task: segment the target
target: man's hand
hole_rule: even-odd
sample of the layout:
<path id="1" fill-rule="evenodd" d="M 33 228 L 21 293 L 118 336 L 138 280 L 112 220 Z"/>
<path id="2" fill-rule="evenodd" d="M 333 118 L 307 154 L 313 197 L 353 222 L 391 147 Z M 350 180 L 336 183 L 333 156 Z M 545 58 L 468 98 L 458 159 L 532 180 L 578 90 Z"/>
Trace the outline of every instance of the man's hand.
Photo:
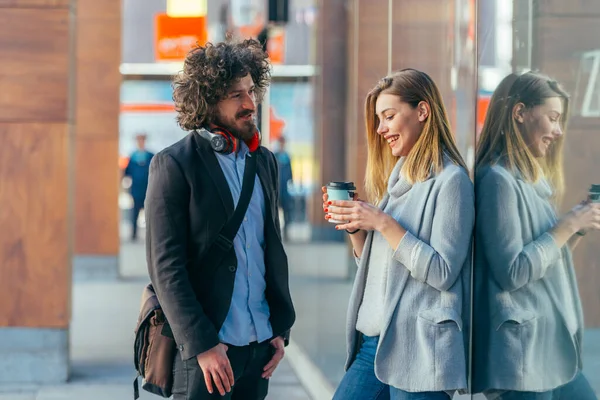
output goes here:
<path id="1" fill-rule="evenodd" d="M 213 381 L 221 396 L 224 396 L 226 392 L 230 392 L 234 382 L 234 375 L 227 354 L 228 347 L 224 344 L 218 344 L 218 345 L 207 351 L 196 356 L 199 365 L 203 373 L 207 389 L 211 395 L 213 392 Z"/>
<path id="2" fill-rule="evenodd" d="M 284 350 L 284 339 L 281 337 L 276 337 L 269 343 L 275 348 L 275 352 L 272 358 L 269 362 L 264 368 L 263 371 L 262 378 L 266 379 L 270 378 L 277 367 L 280 361 L 283 359 L 285 351 Z"/>

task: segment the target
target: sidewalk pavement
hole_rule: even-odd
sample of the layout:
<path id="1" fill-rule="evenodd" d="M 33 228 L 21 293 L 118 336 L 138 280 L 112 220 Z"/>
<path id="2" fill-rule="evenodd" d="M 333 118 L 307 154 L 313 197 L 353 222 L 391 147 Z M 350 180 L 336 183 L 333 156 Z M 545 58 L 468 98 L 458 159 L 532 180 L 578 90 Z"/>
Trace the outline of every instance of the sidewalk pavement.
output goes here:
<path id="1" fill-rule="evenodd" d="M 72 316 L 70 329 L 71 363 L 71 378 L 67 384 L 49 386 L 24 386 L 0 387 L 0 400 L 122 400 L 133 399 L 133 379 L 135 375 L 133 365 L 133 334 L 139 310 L 142 290 L 149 280 L 147 275 L 143 240 L 136 244 L 122 243 L 121 253 L 122 278 L 117 280 L 79 277 L 73 284 L 72 293 Z M 282 362 L 271 379 L 268 400 L 312 400 L 300 382 L 286 357 Z M 161 398 L 140 389 L 140 400 L 152 400 Z"/>
<path id="2" fill-rule="evenodd" d="M 93 281 L 76 283 L 73 288 L 73 311 L 71 329 L 71 349 L 72 375 L 69 383 L 63 385 L 20 388 L 16 394 L 16 388 L 0 388 L 0 400 L 118 400 L 133 399 L 133 359 L 132 352 L 133 332 L 137 317 L 142 288 L 147 283 L 146 279 L 129 278 L 119 281 L 99 282 Z M 284 361 L 271 379 L 270 400 L 310 400 L 288 363 Z M 140 389 L 140 400 L 151 400 L 160 398 Z"/>
<path id="3" fill-rule="evenodd" d="M 142 287 L 148 282 L 143 239 L 138 243 L 122 243 L 120 266 L 121 280 L 78 280 L 73 284 L 71 338 L 72 379 L 68 384 L 56 386 L 17 388 L 0 388 L 0 400 L 119 400 L 132 398 L 132 341 Z M 286 357 L 272 378 L 268 400 L 329 400 L 335 388 L 343 377 L 345 357 L 345 328 L 346 310 L 352 285 L 353 261 L 345 244 L 292 243 L 286 245 L 290 267 L 290 286 L 298 318 L 292 332 L 293 346 L 288 347 Z M 585 333 L 584 352 L 584 372 L 596 391 L 600 394 L 600 329 L 587 329 Z M 160 398 L 141 391 L 141 400 L 150 400 Z M 457 400 L 470 398 L 467 396 L 455 396 Z"/>

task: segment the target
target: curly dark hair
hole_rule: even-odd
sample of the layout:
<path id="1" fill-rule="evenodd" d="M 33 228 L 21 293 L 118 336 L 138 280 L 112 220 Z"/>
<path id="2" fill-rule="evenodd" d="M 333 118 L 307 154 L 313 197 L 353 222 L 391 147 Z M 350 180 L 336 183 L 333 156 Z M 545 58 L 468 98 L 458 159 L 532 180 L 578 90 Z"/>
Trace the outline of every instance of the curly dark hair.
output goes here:
<path id="1" fill-rule="evenodd" d="M 225 97 L 229 89 L 234 83 L 250 73 L 255 85 L 255 94 L 257 102 L 261 101 L 266 89 L 270 82 L 271 67 L 266 54 L 258 40 L 248 39 L 237 42 L 229 40 L 215 44 L 209 43 L 202 47 L 195 47 L 188 54 L 184 62 L 184 69 L 173 78 L 173 98 L 178 115 L 176 119 L 180 127 L 185 130 L 199 129 L 209 123 L 215 115 L 215 107 L 218 102 Z"/>

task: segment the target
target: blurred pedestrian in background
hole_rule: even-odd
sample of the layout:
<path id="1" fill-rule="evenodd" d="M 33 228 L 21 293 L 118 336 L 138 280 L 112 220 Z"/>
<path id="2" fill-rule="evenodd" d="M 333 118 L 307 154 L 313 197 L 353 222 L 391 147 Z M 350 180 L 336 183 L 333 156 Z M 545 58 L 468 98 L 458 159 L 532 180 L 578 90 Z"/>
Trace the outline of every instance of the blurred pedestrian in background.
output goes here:
<path id="1" fill-rule="evenodd" d="M 294 208 L 293 199 L 288 189 L 288 185 L 293 181 L 291 162 L 291 158 L 285 147 L 286 139 L 282 135 L 278 140 L 278 148 L 275 154 L 278 163 L 279 171 L 279 195 L 280 203 L 279 205 L 283 212 L 283 240 L 288 241 L 289 226 L 293 218 L 293 214 Z"/>
<path id="2" fill-rule="evenodd" d="M 130 240 L 135 241 L 137 238 L 137 222 L 140 211 L 144 208 L 144 204 L 148 182 L 150 161 L 154 155 L 146 149 L 147 134 L 143 133 L 138 133 L 135 137 L 137 148 L 131 155 L 123 175 L 131 179 L 131 184 L 129 190 L 133 200 L 133 206 L 131 214 L 132 231 Z"/>

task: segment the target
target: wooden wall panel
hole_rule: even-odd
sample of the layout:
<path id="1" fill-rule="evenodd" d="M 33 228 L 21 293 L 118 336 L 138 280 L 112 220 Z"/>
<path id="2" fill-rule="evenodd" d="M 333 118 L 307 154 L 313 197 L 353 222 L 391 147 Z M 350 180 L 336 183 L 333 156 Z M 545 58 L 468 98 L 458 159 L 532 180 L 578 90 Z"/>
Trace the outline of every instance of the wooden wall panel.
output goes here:
<path id="1" fill-rule="evenodd" d="M 405 0 L 393 3 L 392 65 L 394 70 L 413 68 L 426 72 L 434 80 L 442 95 L 458 147 L 465 160 L 473 146 L 475 130 L 475 87 L 477 83 L 474 46 L 469 47 L 467 38 L 468 26 L 465 21 L 459 26 L 455 15 L 456 1 L 438 0 Z M 457 86 L 452 87 L 453 67 Z"/>
<path id="2" fill-rule="evenodd" d="M 447 25 L 440 22 L 433 24 L 411 24 L 405 25 L 395 24 L 393 28 L 393 71 L 405 68 L 414 68 L 426 72 L 434 80 L 442 94 L 443 98 L 447 102 L 451 101 L 453 95 L 451 85 L 452 63 L 452 46 L 445 39 L 448 33 Z"/>
<path id="3" fill-rule="evenodd" d="M 76 195 L 75 200 L 75 254 L 110 255 L 117 255 L 119 250 L 119 239 L 118 228 L 119 224 L 118 195 L 119 175 L 117 165 L 112 163 L 114 154 L 118 154 L 118 141 L 111 139 L 80 139 L 76 140 L 75 163 L 78 169 L 75 178 Z"/>
<path id="4" fill-rule="evenodd" d="M 320 73 L 315 80 L 315 110 L 324 110 L 315 112 L 315 155 L 317 168 L 315 177 L 318 187 L 308 206 L 309 213 L 309 219 L 314 227 L 320 226 L 325 228 L 325 232 L 330 232 L 332 228 L 323 218 L 322 201 L 320 186 L 328 181 L 345 179 L 345 156 L 344 152 L 345 138 L 345 113 L 347 93 L 347 34 L 345 0 L 325 0 L 320 3 L 319 18 L 317 25 L 317 62 L 320 67 Z"/>
<path id="5" fill-rule="evenodd" d="M 105 28 L 106 32 L 110 31 L 118 35 L 120 40 L 121 24 L 122 0 L 110 0 L 99 2 L 101 1 L 87 0 L 77 0 L 77 16 L 78 20 L 88 21 L 93 20 L 104 20 L 106 21 L 119 20 L 119 26 L 112 26 L 111 29 Z M 117 48 L 120 49 L 120 41 Z"/>
<path id="6" fill-rule="evenodd" d="M 377 83 L 380 79 L 388 74 L 388 33 L 389 29 L 388 8 L 388 1 L 384 0 L 369 1 L 359 0 L 357 8 L 352 11 L 358 14 L 352 17 L 357 20 L 355 35 L 357 39 L 354 46 L 351 61 L 354 65 L 354 71 L 350 79 L 349 85 L 355 89 L 348 110 L 347 151 L 346 176 L 356 182 L 359 193 L 362 198 L 366 198 L 364 188 L 364 179 L 367 160 L 367 141 L 366 136 L 364 107 L 367 94 Z"/>
<path id="7" fill-rule="evenodd" d="M 428 73 L 437 84 L 444 96 L 449 96 L 451 89 L 450 80 L 453 58 L 454 43 L 449 39 L 449 33 L 453 32 L 453 23 L 451 10 L 454 6 L 454 2 L 445 0 L 405 0 L 394 3 L 393 12 L 392 39 L 392 68 L 396 70 L 404 68 L 415 68 Z"/>
<path id="8" fill-rule="evenodd" d="M 77 95 L 76 117 L 75 222 L 75 246 L 74 251 L 76 255 L 118 255 L 119 248 L 118 171 L 119 112 L 121 76 L 119 70 L 121 55 L 121 2 L 113 0 L 106 1 L 86 0 L 79 0 L 77 10 Z"/>
<path id="9" fill-rule="evenodd" d="M 359 93 L 357 93 L 359 102 L 361 106 L 367 93 L 378 81 L 388 73 L 387 69 L 388 61 L 387 41 L 389 28 L 388 23 L 388 1 L 384 0 L 360 0 L 358 3 L 358 41 L 356 51 L 358 51 L 357 61 L 358 73 L 359 78 L 358 83 Z"/>
<path id="10" fill-rule="evenodd" d="M 8 7 L 9 8 L 68 8 L 72 0 L 0 0 L 0 8 Z"/>
<path id="11" fill-rule="evenodd" d="M 13 9 L 7 8 L 0 11 L 0 121 L 11 122 L 52 121 L 63 122 L 67 116 L 68 80 L 69 11 L 65 9 Z"/>
<path id="12" fill-rule="evenodd" d="M 67 328 L 70 316 L 70 291 L 71 277 L 70 272 L 68 197 L 68 127 L 66 123 L 40 123 L 12 124 L 0 123 L 0 217 L 0 277 L 0 326 Z"/>
<path id="13" fill-rule="evenodd" d="M 121 54 L 121 10 L 120 1 L 113 0 L 100 2 L 93 0 L 80 0 L 78 4 L 77 45 L 77 106 L 76 110 L 77 132 L 77 137 L 98 137 L 118 139 L 119 122 L 118 124 L 121 76 L 119 69 Z"/>
<path id="14" fill-rule="evenodd" d="M 364 198 L 364 178 L 367 156 L 364 109 L 364 103 L 367 93 L 379 80 L 387 74 L 388 64 L 387 40 L 388 34 L 388 0 L 355 0 L 333 4 L 327 0 L 322 0 L 320 4 L 317 42 L 321 47 L 318 62 L 320 69 L 324 71 L 322 78 L 317 81 L 317 89 L 318 97 L 316 110 L 322 110 L 322 122 L 317 116 L 317 161 L 319 168 L 316 175 L 319 184 L 334 180 L 351 180 L 356 183 L 358 192 Z M 315 193 L 311 207 L 310 221 L 313 226 L 326 226 L 331 229 L 323 219 L 320 191 Z M 335 74 L 343 74 L 345 87 L 340 88 L 340 82 L 336 79 L 336 87 L 324 81 Z M 334 123 L 338 119 L 330 118 L 331 112 L 335 115 L 340 110 L 346 121 Z M 340 51 L 332 51 L 336 46 L 346 51 L 345 58 L 340 58 Z M 345 19 L 339 18 L 339 13 L 345 13 Z M 339 27 L 341 23 L 347 23 L 346 27 Z M 341 158 L 338 151 L 345 151 Z M 331 106 L 325 108 L 327 100 Z"/>

